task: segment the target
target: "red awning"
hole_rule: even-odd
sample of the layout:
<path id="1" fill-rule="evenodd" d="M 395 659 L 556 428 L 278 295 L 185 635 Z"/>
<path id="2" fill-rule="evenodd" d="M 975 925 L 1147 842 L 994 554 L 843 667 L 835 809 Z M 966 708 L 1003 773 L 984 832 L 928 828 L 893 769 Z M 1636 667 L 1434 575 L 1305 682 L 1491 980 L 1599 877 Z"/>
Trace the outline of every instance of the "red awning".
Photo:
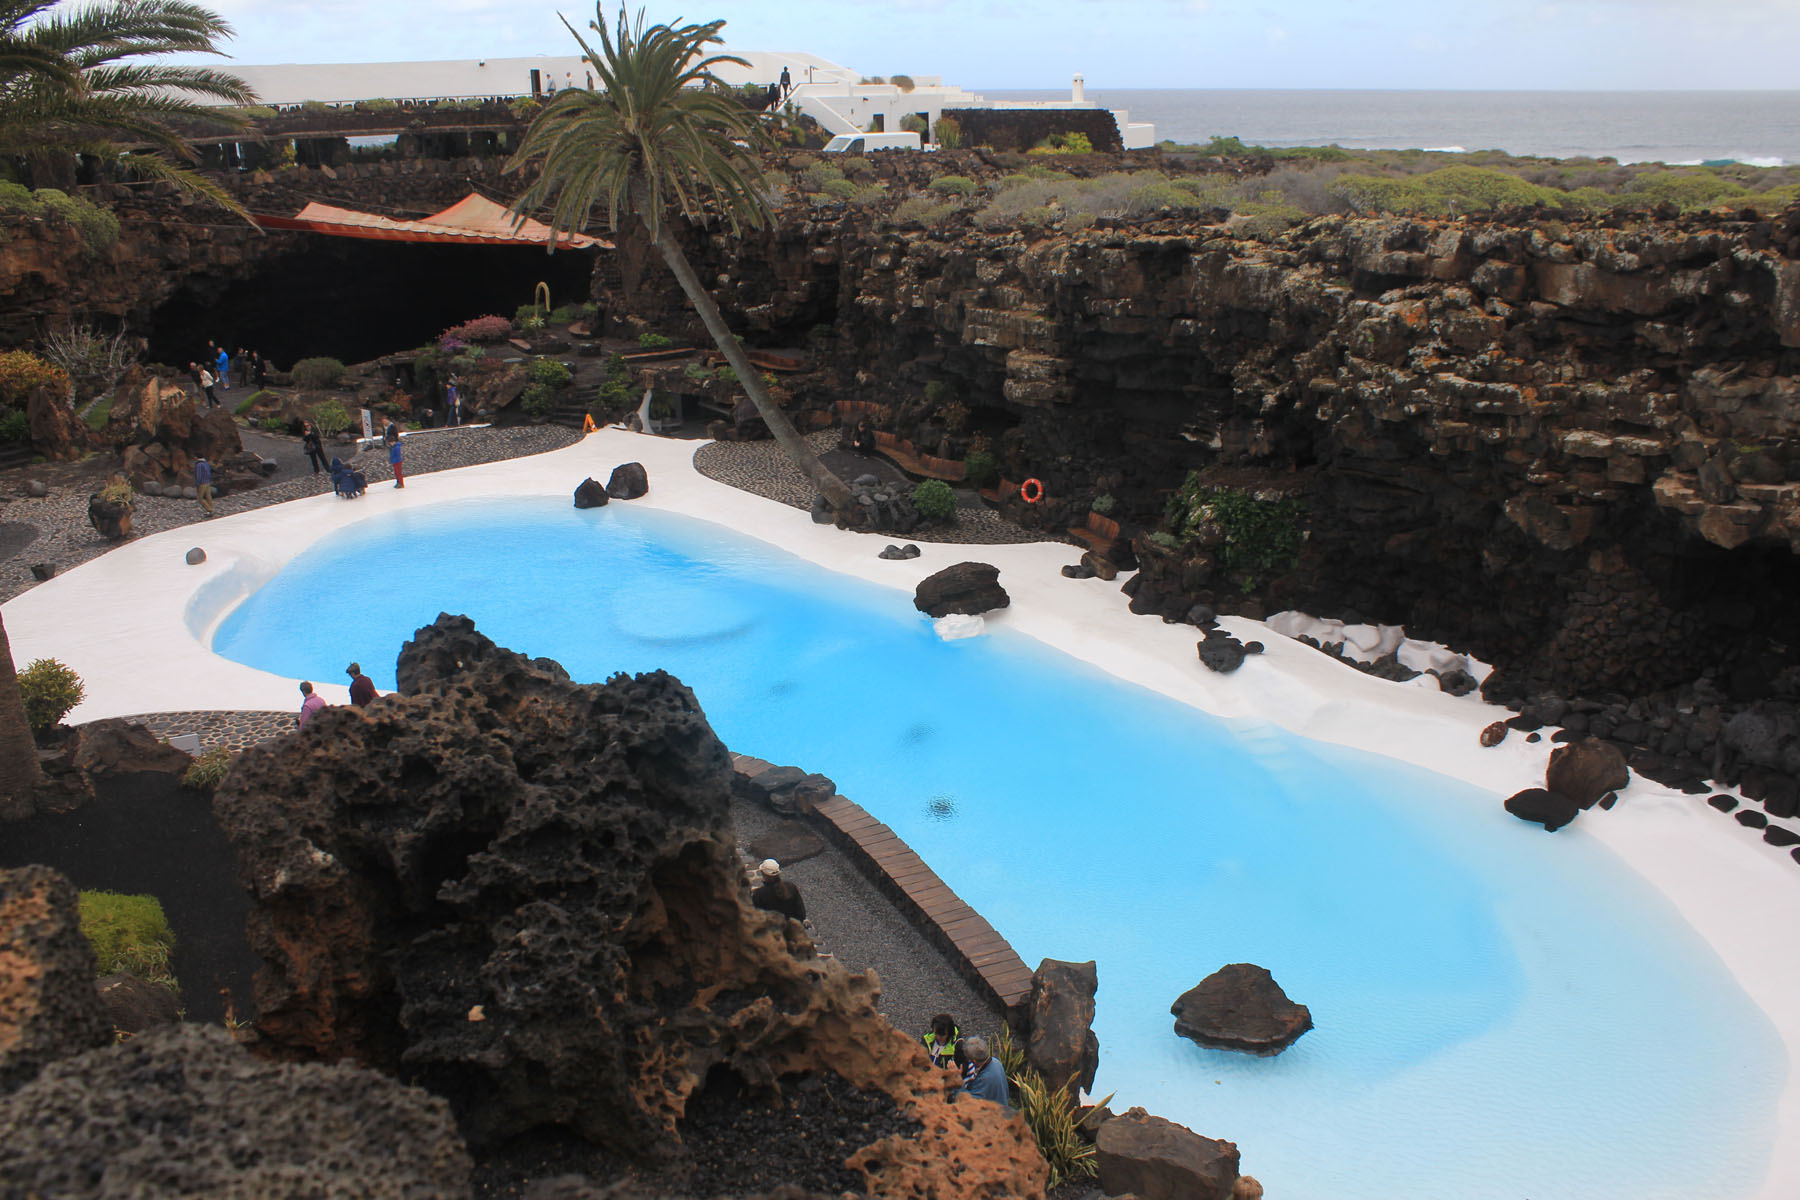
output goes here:
<path id="1" fill-rule="evenodd" d="M 416 220 L 400 220 L 312 202 L 292 217 L 256 214 L 255 219 L 266 228 L 297 230 L 337 236 L 378 240 L 450 244 L 514 245 L 547 245 L 551 238 L 551 228 L 530 218 L 520 223 L 509 209 L 473 192 L 450 208 Z M 583 248 L 595 246 L 611 250 L 611 242 L 584 234 L 564 234 L 556 237 L 558 247 Z"/>

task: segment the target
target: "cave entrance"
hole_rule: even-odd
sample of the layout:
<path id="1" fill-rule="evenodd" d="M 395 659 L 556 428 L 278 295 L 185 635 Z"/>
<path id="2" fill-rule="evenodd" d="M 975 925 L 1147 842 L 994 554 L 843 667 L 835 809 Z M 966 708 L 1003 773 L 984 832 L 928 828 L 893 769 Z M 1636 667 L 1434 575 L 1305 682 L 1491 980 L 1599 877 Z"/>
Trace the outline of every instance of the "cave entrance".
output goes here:
<path id="1" fill-rule="evenodd" d="M 489 313 L 510 317 L 519 306 L 531 303 L 536 283 L 547 282 L 555 305 L 580 305 L 590 298 L 595 251 L 566 249 L 547 256 L 540 247 L 434 245 L 306 235 L 295 238 L 292 251 L 264 258 L 251 276 L 230 280 L 193 277 L 151 316 L 148 356 L 153 360 L 179 365 L 198 358 L 209 340 L 257 351 L 282 368 L 306 357 L 329 356 L 353 364 L 424 344 L 454 324 Z"/>
<path id="2" fill-rule="evenodd" d="M 1681 554 L 1667 564 L 1665 599 L 1676 610 L 1695 613 L 1710 626 L 1727 690 L 1735 700 L 1749 701 L 1768 697 L 1774 678 L 1786 668 L 1800 664 L 1800 611 L 1792 601 L 1800 591 L 1800 559 L 1784 544 L 1755 542 L 1730 550 L 1688 538 Z"/>

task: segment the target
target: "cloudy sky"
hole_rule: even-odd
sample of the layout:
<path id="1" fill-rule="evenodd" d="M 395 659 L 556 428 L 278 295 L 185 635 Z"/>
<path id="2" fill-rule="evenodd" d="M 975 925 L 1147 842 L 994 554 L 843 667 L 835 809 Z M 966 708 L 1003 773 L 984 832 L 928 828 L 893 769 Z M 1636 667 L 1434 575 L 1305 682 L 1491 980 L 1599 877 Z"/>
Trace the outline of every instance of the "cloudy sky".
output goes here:
<path id="1" fill-rule="evenodd" d="M 971 89 L 1060 88 L 1079 71 L 1093 88 L 1136 88 L 1800 89 L 1800 0 L 1142 0 L 881 0 L 871 3 L 827 3 L 820 0 L 694 0 L 688 4 L 649 3 L 651 20 L 724 18 L 729 45 L 746 50 L 808 51 L 870 75 L 937 75 Z M 239 30 L 230 53 L 242 63 L 387 61 L 567 53 L 570 42 L 556 19 L 560 10 L 579 26 L 594 17 L 592 6 L 525 0 L 210 0 Z"/>

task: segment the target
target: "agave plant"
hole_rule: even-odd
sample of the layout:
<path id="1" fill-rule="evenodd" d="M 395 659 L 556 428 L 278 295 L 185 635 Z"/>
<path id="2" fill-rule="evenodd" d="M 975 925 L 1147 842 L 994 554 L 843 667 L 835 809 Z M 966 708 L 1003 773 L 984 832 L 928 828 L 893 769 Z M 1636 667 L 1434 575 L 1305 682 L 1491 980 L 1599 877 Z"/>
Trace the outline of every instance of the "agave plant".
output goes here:
<path id="1" fill-rule="evenodd" d="M 1070 1180 L 1096 1178 L 1098 1174 L 1094 1145 L 1083 1135 L 1081 1126 L 1092 1112 L 1110 1103 L 1112 1094 L 1092 1105 L 1076 1105 L 1067 1081 L 1051 1090 L 1038 1071 L 1027 1064 L 1023 1049 L 1014 1041 L 1010 1028 L 1003 1026 L 994 1051 L 1005 1069 L 1018 1107 L 1050 1169 L 1049 1185 L 1053 1189 Z"/>

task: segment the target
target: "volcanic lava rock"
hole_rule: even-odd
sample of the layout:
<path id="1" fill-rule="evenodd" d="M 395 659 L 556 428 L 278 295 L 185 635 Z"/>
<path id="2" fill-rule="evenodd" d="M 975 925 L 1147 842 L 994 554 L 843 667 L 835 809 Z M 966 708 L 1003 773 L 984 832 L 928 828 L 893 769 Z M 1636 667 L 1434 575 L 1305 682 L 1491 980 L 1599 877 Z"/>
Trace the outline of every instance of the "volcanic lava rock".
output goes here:
<path id="1" fill-rule="evenodd" d="M 1244 662 L 1247 653 L 1246 646 L 1236 638 L 1220 629 L 1215 628 L 1208 631 L 1206 636 L 1197 646 L 1199 660 L 1212 671 L 1220 673 L 1234 673 Z"/>
<path id="2" fill-rule="evenodd" d="M 1506 721 L 1495 721 L 1484 727 L 1479 736 L 1479 741 L 1482 746 L 1490 748 L 1498 745 L 1504 741 L 1510 731 L 1510 727 Z"/>
<path id="3" fill-rule="evenodd" d="M 1588 808 L 1608 792 L 1621 790 L 1629 783 L 1630 772 L 1622 752 L 1615 746 L 1598 738 L 1590 737 L 1560 747 L 1551 753 L 1545 777 L 1545 788 L 1569 798 L 1583 808 Z"/>
<path id="4" fill-rule="evenodd" d="M 978 615 L 1010 605 L 1010 597 L 998 582 L 999 570 L 992 565 L 974 562 L 963 562 L 943 569 L 921 581 L 915 590 L 915 608 L 935 618 L 953 614 Z"/>
<path id="5" fill-rule="evenodd" d="M 910 560 L 920 556 L 922 550 L 915 544 L 909 543 L 903 546 L 889 545 L 878 554 L 878 558 L 885 560 L 898 561 Z"/>
<path id="6" fill-rule="evenodd" d="M 184 556 L 185 562 L 189 565 L 198 565 L 203 564 L 206 560 L 206 554 L 203 548 L 197 547 L 193 547 L 188 550 Z"/>
<path id="7" fill-rule="evenodd" d="M 555 664 L 499 649 L 462 617 L 442 616 L 400 651 L 399 694 L 370 709 L 326 708 L 298 734 L 243 753 L 214 797 L 221 824 L 238 849 L 240 878 L 253 894 L 250 945 L 266 962 L 256 985 L 262 1045 L 280 1057 L 357 1057 L 448 1098 L 470 1142 L 487 1146 L 529 1131 L 559 1129 L 644 1161 L 667 1161 L 682 1154 L 681 1123 L 692 1097 L 725 1074 L 747 1095 L 774 1104 L 792 1082 L 828 1071 L 850 1087 L 882 1093 L 911 1124 L 899 1135 L 842 1122 L 822 1128 L 840 1162 L 864 1174 L 870 1194 L 926 1198 L 1042 1196 L 1047 1172 L 1027 1131 L 998 1108 L 950 1107 L 924 1066 L 923 1050 L 876 1013 L 877 979 L 816 958 L 804 929 L 751 907 L 728 814 L 732 765 L 690 690 L 662 671 L 578 686 Z"/>
<path id="8" fill-rule="evenodd" d="M 649 487 L 647 472 L 641 463 L 631 462 L 614 467 L 606 487 L 606 494 L 612 499 L 631 500 L 640 498 L 647 494 Z"/>
<path id="9" fill-rule="evenodd" d="M 0 1092 L 9 1092 L 32 1079 L 48 1063 L 108 1043 L 112 1034 L 94 985 L 95 961 L 93 950 L 80 928 L 76 889 L 64 876 L 46 866 L 29 866 L 0 872 Z M 0 1181 L 13 1179 L 4 1169 L 6 1137 L 0 1133 Z"/>
<path id="10" fill-rule="evenodd" d="M 583 509 L 605 506 L 609 501 L 606 489 L 593 478 L 588 476 L 574 491 L 574 508 Z"/>
<path id="11" fill-rule="evenodd" d="M 1170 1011 L 1176 1016 L 1175 1032 L 1204 1046 L 1268 1056 L 1278 1055 L 1313 1026 L 1308 1008 L 1290 1000 L 1265 968 L 1240 962 L 1222 967 L 1177 999 Z"/>
<path id="12" fill-rule="evenodd" d="M 1078 963 L 1044 959 L 1033 975 L 1030 996 L 1030 1031 L 1026 1046 L 1026 1057 L 1052 1091 L 1067 1082 L 1070 1096 L 1091 1089 L 1099 1063 L 1099 1043 L 1091 1028 L 1094 1017 L 1098 970 L 1094 961 Z"/>
<path id="13" fill-rule="evenodd" d="M 131 528 L 132 508 L 129 503 L 105 500 L 98 493 L 90 496 L 88 515 L 89 522 L 102 537 L 112 541 L 119 541 L 129 536 Z"/>
<path id="14" fill-rule="evenodd" d="M 179 1003 L 176 994 L 168 988 L 125 973 L 114 973 L 98 979 L 95 986 L 111 1028 L 122 1033 L 137 1034 L 156 1026 L 172 1024 L 180 1019 Z"/>
<path id="15" fill-rule="evenodd" d="M 182 774 L 194 763 L 191 756 L 163 741 L 143 726 L 115 718 L 109 718 L 83 724 L 79 729 L 79 744 L 74 757 L 75 765 L 88 775 L 99 775 L 143 772 Z"/>
<path id="16" fill-rule="evenodd" d="M 252 1059 L 219 1027 L 177 1024 L 59 1063 L 0 1103 L 0 1174 L 10 1193 L 25 1196 L 195 1196 L 290 1199 L 321 1196 L 442 1197 L 468 1195 L 470 1164 L 444 1101 L 356 1066 L 278 1064 Z"/>
<path id="17" fill-rule="evenodd" d="M 1553 832 L 1574 820 L 1582 807 L 1571 798 L 1555 791 L 1535 788 L 1519 791 L 1504 802 L 1505 810 L 1523 820 L 1542 824 L 1547 831 Z"/>
<path id="18" fill-rule="evenodd" d="M 1142 1108 L 1133 1108 L 1101 1125 L 1095 1141 L 1100 1188 L 1111 1197 L 1129 1193 L 1143 1200 L 1230 1200 L 1239 1174 L 1240 1157 L 1236 1144 L 1203 1137 L 1180 1125 L 1146 1113 Z"/>

